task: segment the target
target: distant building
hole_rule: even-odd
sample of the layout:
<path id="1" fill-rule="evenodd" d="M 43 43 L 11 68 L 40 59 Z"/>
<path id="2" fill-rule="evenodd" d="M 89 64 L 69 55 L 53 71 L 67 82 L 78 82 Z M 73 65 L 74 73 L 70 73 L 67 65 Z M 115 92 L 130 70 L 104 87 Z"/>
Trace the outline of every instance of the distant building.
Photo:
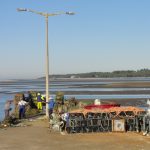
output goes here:
<path id="1" fill-rule="evenodd" d="M 77 77 L 73 75 L 69 77 L 71 78 L 72 79 L 76 78 Z"/>
<path id="2" fill-rule="evenodd" d="M 73 75 L 69 77 L 72 79 L 79 78 L 81 77 L 74 75 Z"/>

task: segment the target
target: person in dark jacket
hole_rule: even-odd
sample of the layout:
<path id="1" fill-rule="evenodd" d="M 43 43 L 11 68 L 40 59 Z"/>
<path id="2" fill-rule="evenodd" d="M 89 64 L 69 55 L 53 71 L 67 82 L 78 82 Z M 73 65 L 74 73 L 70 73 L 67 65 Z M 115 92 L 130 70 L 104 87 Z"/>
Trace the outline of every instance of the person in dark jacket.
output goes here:
<path id="1" fill-rule="evenodd" d="M 26 97 L 26 101 L 27 101 L 31 109 L 32 108 L 36 108 L 36 107 L 33 101 L 32 96 L 29 90 L 28 92 L 28 96 Z"/>

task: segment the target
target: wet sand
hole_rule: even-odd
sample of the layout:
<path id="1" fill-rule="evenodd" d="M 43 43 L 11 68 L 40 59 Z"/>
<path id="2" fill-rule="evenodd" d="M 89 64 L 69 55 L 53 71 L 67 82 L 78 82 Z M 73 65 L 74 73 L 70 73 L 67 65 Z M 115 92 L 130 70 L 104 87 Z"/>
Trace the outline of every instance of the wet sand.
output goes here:
<path id="1" fill-rule="evenodd" d="M 150 90 L 146 89 L 149 88 L 150 88 L 150 82 L 148 81 L 136 79 L 137 80 L 130 80 L 132 81 L 125 79 L 114 79 L 110 78 L 106 79 L 82 79 L 78 78 L 80 79 L 63 79 L 55 80 L 55 82 L 67 82 L 79 82 L 78 85 L 75 84 L 71 86 L 78 88 L 85 88 L 85 89 L 86 90 L 86 88 L 108 88 L 124 88 L 124 90 L 122 91 L 97 91 L 91 90 L 93 91 L 65 91 L 64 94 L 69 95 L 148 95 L 150 94 Z M 127 98 L 123 98 L 121 99 L 104 99 L 106 100 L 101 99 L 102 101 L 106 101 L 115 102 L 120 104 L 123 106 L 132 106 L 143 107 L 147 107 L 147 103 L 146 105 L 147 99 L 145 98 Z M 145 90 L 126 90 L 126 88 L 142 88 Z M 85 82 L 85 84 L 80 84 L 80 82 Z M 91 84 L 86 84 L 86 82 L 88 82 Z M 94 101 L 94 99 L 89 99 L 92 101 Z M 100 82 L 100 84 L 97 84 L 97 82 Z M 57 94 L 55 93 L 51 92 L 53 93 L 51 94 Z"/>

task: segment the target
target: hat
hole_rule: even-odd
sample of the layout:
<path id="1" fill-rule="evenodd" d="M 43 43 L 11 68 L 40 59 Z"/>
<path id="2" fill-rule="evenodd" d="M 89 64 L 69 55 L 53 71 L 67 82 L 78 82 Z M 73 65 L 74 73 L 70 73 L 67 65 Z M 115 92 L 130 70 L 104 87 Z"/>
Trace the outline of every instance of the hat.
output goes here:
<path id="1" fill-rule="evenodd" d="M 50 100 L 54 99 L 52 98 L 54 97 L 49 97 Z"/>

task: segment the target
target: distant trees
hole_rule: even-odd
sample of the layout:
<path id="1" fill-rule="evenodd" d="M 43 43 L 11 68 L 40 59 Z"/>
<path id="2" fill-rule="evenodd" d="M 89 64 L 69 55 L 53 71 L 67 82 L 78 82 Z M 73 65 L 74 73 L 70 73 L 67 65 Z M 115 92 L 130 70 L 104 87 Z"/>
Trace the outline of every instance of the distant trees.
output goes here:
<path id="1" fill-rule="evenodd" d="M 133 70 L 119 70 L 111 72 L 94 72 L 86 73 L 74 74 L 74 76 L 82 78 L 105 78 L 120 77 L 150 77 L 150 70 L 148 69 L 142 69 L 140 70 L 135 71 Z"/>
<path id="2" fill-rule="evenodd" d="M 92 72 L 86 73 L 72 74 L 68 74 L 56 75 L 52 75 L 49 77 L 54 78 L 73 78 L 71 77 L 76 78 L 107 78 L 122 77 L 150 77 L 150 69 L 149 69 L 143 68 L 145 69 L 136 70 L 138 71 L 130 70 L 118 70 L 111 72 Z"/>

